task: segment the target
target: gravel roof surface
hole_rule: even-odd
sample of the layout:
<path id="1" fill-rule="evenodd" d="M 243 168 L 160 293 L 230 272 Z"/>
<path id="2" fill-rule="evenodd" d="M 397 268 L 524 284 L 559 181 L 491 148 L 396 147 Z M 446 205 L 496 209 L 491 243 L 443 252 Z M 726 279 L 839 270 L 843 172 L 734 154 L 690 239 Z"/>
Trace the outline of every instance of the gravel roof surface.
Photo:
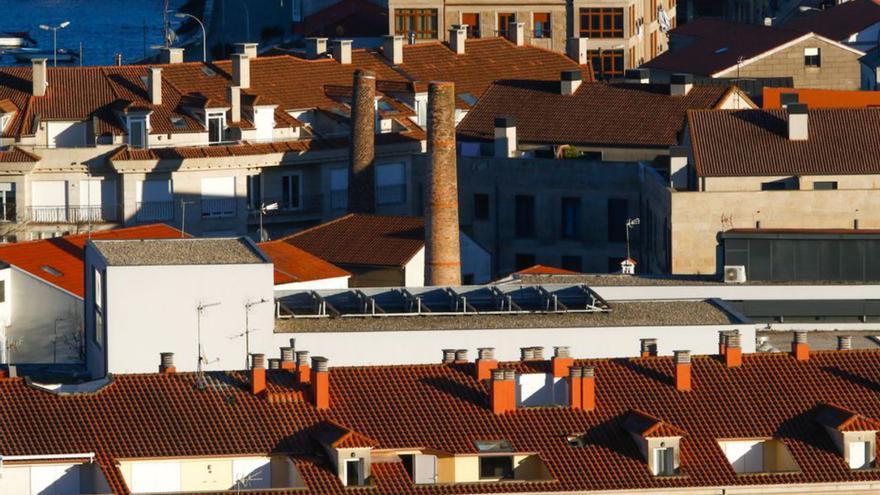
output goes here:
<path id="1" fill-rule="evenodd" d="M 277 319 L 275 331 L 279 333 L 308 332 L 347 332 L 370 331 L 490 329 L 600 327 L 694 325 L 726 325 L 738 322 L 735 318 L 714 304 L 704 301 L 673 301 L 669 302 L 640 302 L 610 303 L 612 311 L 608 313 L 522 314 L 510 315 L 410 316 L 380 317 L 306 318 Z"/>
<path id="2" fill-rule="evenodd" d="M 709 275 L 679 275 L 651 276 L 608 274 L 579 274 L 577 275 L 520 275 L 514 280 L 505 283 L 544 284 L 585 284 L 592 287 L 611 286 L 686 286 L 709 285 L 725 285 L 717 276 Z M 876 285 L 880 282 L 874 281 L 817 280 L 819 281 L 750 281 L 741 285 Z"/>
<path id="3" fill-rule="evenodd" d="M 227 239 L 165 239 L 93 241 L 95 246 L 111 266 L 180 265 L 237 264 L 254 264 L 267 262 L 243 238 L 231 238 Z"/>
<path id="4" fill-rule="evenodd" d="M 818 330 L 808 331 L 808 342 L 810 349 L 817 350 L 835 350 L 837 347 L 837 336 L 842 335 L 848 335 L 852 337 L 852 349 L 877 349 L 880 345 L 876 342 L 870 339 L 871 336 L 880 336 L 880 330 L 870 331 L 834 331 Z M 788 352 L 791 348 L 791 343 L 793 339 L 793 332 L 789 331 L 781 331 L 772 330 L 768 331 L 759 331 L 756 336 L 761 337 L 765 336 L 769 338 L 769 343 L 778 350 L 784 352 Z"/>

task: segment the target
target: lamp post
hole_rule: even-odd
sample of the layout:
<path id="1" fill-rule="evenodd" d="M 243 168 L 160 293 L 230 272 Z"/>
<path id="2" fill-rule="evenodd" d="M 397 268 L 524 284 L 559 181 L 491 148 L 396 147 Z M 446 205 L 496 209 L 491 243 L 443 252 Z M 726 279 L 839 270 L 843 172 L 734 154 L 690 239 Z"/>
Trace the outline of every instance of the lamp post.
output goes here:
<path id="1" fill-rule="evenodd" d="M 270 211 L 274 211 L 278 210 L 279 206 L 277 202 L 269 204 L 263 203 L 260 208 L 259 223 L 259 232 L 260 242 L 264 242 L 267 240 L 263 229 L 263 216 L 267 214 Z"/>
<path id="2" fill-rule="evenodd" d="M 195 20 L 201 28 L 203 36 L 203 42 L 202 40 L 203 48 L 203 62 L 207 62 L 206 52 L 207 42 L 206 29 L 204 25 L 200 19 L 193 15 L 181 12 L 175 13 L 175 17 L 180 19 L 187 18 L 191 18 Z"/>
<path id="3" fill-rule="evenodd" d="M 46 31 L 52 31 L 53 35 L 53 66 L 57 67 L 57 31 L 65 28 L 70 25 L 70 21 L 64 21 L 56 26 L 52 26 L 47 24 L 43 24 L 39 25 L 39 28 Z"/>

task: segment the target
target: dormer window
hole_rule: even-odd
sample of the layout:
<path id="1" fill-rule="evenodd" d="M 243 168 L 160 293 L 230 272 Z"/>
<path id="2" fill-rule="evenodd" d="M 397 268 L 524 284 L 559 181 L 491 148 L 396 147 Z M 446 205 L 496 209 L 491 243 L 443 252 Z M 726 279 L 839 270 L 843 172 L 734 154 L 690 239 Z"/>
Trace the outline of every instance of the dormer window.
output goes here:
<path id="1" fill-rule="evenodd" d="M 206 116 L 208 133 L 209 144 L 217 144 L 224 141 L 225 119 L 225 112 L 208 112 Z"/>
<path id="2" fill-rule="evenodd" d="M 128 145 L 134 148 L 147 148 L 147 128 L 146 117 L 128 117 Z"/>
<path id="3" fill-rule="evenodd" d="M 653 449 L 653 471 L 656 476 L 670 476 L 676 474 L 676 469 L 674 459 L 675 451 L 674 447 L 661 446 Z"/>
<path id="4" fill-rule="evenodd" d="M 784 442 L 776 439 L 729 439 L 718 442 L 732 468 L 738 474 L 796 472 L 800 470 Z"/>
<path id="5" fill-rule="evenodd" d="M 672 425 L 645 413 L 637 411 L 631 411 L 625 419 L 622 426 L 632 436 L 646 460 L 650 471 L 655 476 L 674 476 L 680 474 L 680 444 L 684 432 Z"/>
<path id="6" fill-rule="evenodd" d="M 481 456 L 479 459 L 479 475 L 481 480 L 495 480 L 514 479 L 513 460 L 513 455 L 493 455 L 491 456 Z"/>
<path id="7" fill-rule="evenodd" d="M 872 418 L 868 418 L 848 409 L 832 404 L 823 404 L 820 408 L 816 419 L 818 423 L 824 427 L 843 456 L 850 469 L 856 470 L 873 468 L 876 464 L 876 440 L 877 432 L 880 428 L 880 423 Z"/>

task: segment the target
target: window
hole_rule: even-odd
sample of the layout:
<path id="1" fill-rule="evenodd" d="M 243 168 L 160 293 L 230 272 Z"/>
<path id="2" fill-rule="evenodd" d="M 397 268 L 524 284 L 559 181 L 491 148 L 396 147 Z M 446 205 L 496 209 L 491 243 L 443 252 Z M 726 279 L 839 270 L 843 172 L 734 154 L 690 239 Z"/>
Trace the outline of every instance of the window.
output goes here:
<path id="1" fill-rule="evenodd" d="M 515 256 L 515 270 L 517 271 L 525 269 L 534 266 L 536 263 L 534 254 L 524 253 L 516 253 Z"/>
<path id="2" fill-rule="evenodd" d="M 563 255 L 561 258 L 561 268 L 566 270 L 570 270 L 576 272 L 583 272 L 582 261 L 581 256 L 573 255 Z"/>
<path id="3" fill-rule="evenodd" d="M 504 38 L 508 37 L 509 30 L 512 24 L 516 22 L 516 17 L 515 13 L 499 13 L 498 16 L 497 31 L 499 36 Z"/>
<path id="4" fill-rule="evenodd" d="M 468 38 L 480 38 L 480 13 L 463 13 L 461 16 L 461 23 L 467 25 L 467 34 Z"/>
<path id="5" fill-rule="evenodd" d="M 765 182 L 761 184 L 761 191 L 768 191 L 785 190 L 789 188 L 787 181 L 775 181 L 773 182 Z"/>
<path id="6" fill-rule="evenodd" d="M 623 8 L 580 8 L 580 36 L 591 38 L 623 38 Z"/>
<path id="7" fill-rule="evenodd" d="M 658 14 L 658 0 L 651 0 L 651 5 L 650 20 L 653 21 L 657 20 Z"/>
<path id="8" fill-rule="evenodd" d="M 473 443 L 478 451 L 478 452 L 485 453 L 492 452 L 496 453 L 501 452 L 513 452 L 513 448 L 511 444 L 508 440 L 478 440 Z"/>
<path id="9" fill-rule="evenodd" d="M 0 215 L 0 221 L 5 221 L 12 222 L 16 221 L 16 208 L 15 183 L 8 182 L 6 183 L 0 183 Z"/>
<path id="10" fill-rule="evenodd" d="M 729 463 L 730 463 L 736 473 L 754 473 L 763 471 L 764 445 L 764 440 L 745 440 L 743 441 L 726 441 L 720 443 Z"/>
<path id="11" fill-rule="evenodd" d="M 623 76 L 624 72 L 624 50 L 588 50 L 588 56 L 594 72 L 594 76 L 598 79 L 604 79 Z"/>
<path id="12" fill-rule="evenodd" d="M 625 242 L 626 238 L 626 231 L 627 209 L 628 207 L 626 199 L 622 199 L 612 198 L 607 201 L 608 240 L 608 242 Z"/>
<path id="13" fill-rule="evenodd" d="M 551 38 L 551 30 L 550 13 L 533 13 L 534 38 Z"/>
<path id="14" fill-rule="evenodd" d="M 209 144 L 214 144 L 224 142 L 225 115 L 222 113 L 209 113 L 207 116 L 207 124 L 209 139 Z"/>
<path id="15" fill-rule="evenodd" d="M 535 233 L 535 200 L 534 196 L 528 195 L 515 195 L 515 236 L 521 238 L 527 238 L 534 237 Z"/>
<path id="16" fill-rule="evenodd" d="M 104 320 L 103 314 L 104 310 L 103 305 L 105 300 L 103 272 L 96 268 L 94 270 L 94 292 L 93 296 L 94 302 L 94 318 L 95 324 L 94 341 L 99 346 L 103 346 Z"/>
<path id="17" fill-rule="evenodd" d="M 438 18 L 437 9 L 395 9 L 395 26 L 396 34 L 406 36 L 412 33 L 416 39 L 437 39 L 438 31 Z"/>
<path id="18" fill-rule="evenodd" d="M 871 442 L 856 441 L 858 442 L 849 442 L 849 467 L 852 469 L 863 469 L 872 467 L 870 461 L 872 456 L 871 447 Z"/>
<path id="19" fill-rule="evenodd" d="M 258 210 L 262 208 L 261 179 L 260 175 L 247 176 L 246 188 L 247 186 L 247 203 L 250 210 Z"/>
<path id="20" fill-rule="evenodd" d="M 658 40 L 657 31 L 653 31 L 650 36 L 651 42 L 651 57 L 653 58 L 657 56 L 658 54 Z"/>
<path id="21" fill-rule="evenodd" d="M 484 193 L 475 193 L 474 196 L 474 210 L 473 215 L 475 220 L 489 220 L 489 195 Z"/>
<path id="22" fill-rule="evenodd" d="M 479 458 L 480 479 L 513 479 L 513 456 L 485 456 Z"/>
<path id="23" fill-rule="evenodd" d="M 636 35 L 636 24 L 635 5 L 630 5 L 627 10 L 628 22 L 628 27 L 629 31 L 626 36 L 630 37 Z"/>
<path id="24" fill-rule="evenodd" d="M 337 210 L 343 210 L 347 208 L 348 204 L 348 176 L 349 172 L 347 168 L 335 168 L 330 170 L 330 182 L 331 204 L 331 208 Z"/>
<path id="25" fill-rule="evenodd" d="M 821 65 L 821 55 L 820 48 L 804 48 L 804 63 L 805 67 L 810 67 L 819 68 Z"/>
<path id="26" fill-rule="evenodd" d="M 838 189 L 838 183 L 835 181 L 818 181 L 813 183 L 814 190 L 834 190 Z"/>
<path id="27" fill-rule="evenodd" d="M 282 202 L 281 207 L 284 209 L 300 209 L 302 206 L 302 175 L 299 173 L 290 173 L 282 177 Z"/>
<path id="28" fill-rule="evenodd" d="M 346 486 L 359 486 L 364 484 L 363 473 L 362 475 L 363 463 L 363 459 L 346 459 L 344 464 L 346 472 L 345 474 Z"/>
<path id="29" fill-rule="evenodd" d="M 632 47 L 628 49 L 628 59 L 626 62 L 628 67 L 632 68 L 637 67 L 636 58 L 636 47 Z"/>
<path id="30" fill-rule="evenodd" d="M 145 148 L 147 143 L 146 128 L 146 118 L 128 118 L 128 129 L 129 145 L 134 148 Z"/>
<path id="31" fill-rule="evenodd" d="M 569 239 L 576 239 L 580 237 L 580 218 L 581 202 L 580 198 L 572 197 L 564 197 L 561 201 L 561 237 Z"/>
<path id="32" fill-rule="evenodd" d="M 406 202 L 406 180 L 405 167 L 403 163 L 393 163 L 391 164 L 382 164 L 376 166 L 376 193 L 375 195 L 377 204 L 400 204 Z"/>
<path id="33" fill-rule="evenodd" d="M 211 177 L 201 179 L 201 211 L 202 217 L 225 217 L 234 216 L 236 208 L 235 187 L 235 177 Z"/>
<path id="34" fill-rule="evenodd" d="M 669 476 L 675 474 L 674 461 L 674 448 L 670 447 L 664 447 L 662 448 L 657 448 L 653 449 L 654 457 L 654 474 L 658 476 Z"/>

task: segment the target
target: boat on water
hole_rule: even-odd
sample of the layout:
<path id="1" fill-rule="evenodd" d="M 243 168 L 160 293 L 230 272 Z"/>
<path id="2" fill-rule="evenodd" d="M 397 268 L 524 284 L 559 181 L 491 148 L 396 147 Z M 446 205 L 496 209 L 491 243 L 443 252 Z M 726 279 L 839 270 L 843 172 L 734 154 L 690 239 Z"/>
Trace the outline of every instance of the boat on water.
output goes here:
<path id="1" fill-rule="evenodd" d="M 0 47 L 9 48 L 13 48 L 28 47 L 36 45 L 36 40 L 32 38 L 28 32 L 0 32 Z"/>
<path id="2" fill-rule="evenodd" d="M 52 61 L 56 59 L 56 54 L 50 50 L 34 49 L 20 49 L 6 52 L 19 62 L 29 62 L 35 59 L 44 58 Z M 57 50 L 57 61 L 60 63 L 72 63 L 79 59 L 79 54 L 74 51 L 62 48 Z"/>

